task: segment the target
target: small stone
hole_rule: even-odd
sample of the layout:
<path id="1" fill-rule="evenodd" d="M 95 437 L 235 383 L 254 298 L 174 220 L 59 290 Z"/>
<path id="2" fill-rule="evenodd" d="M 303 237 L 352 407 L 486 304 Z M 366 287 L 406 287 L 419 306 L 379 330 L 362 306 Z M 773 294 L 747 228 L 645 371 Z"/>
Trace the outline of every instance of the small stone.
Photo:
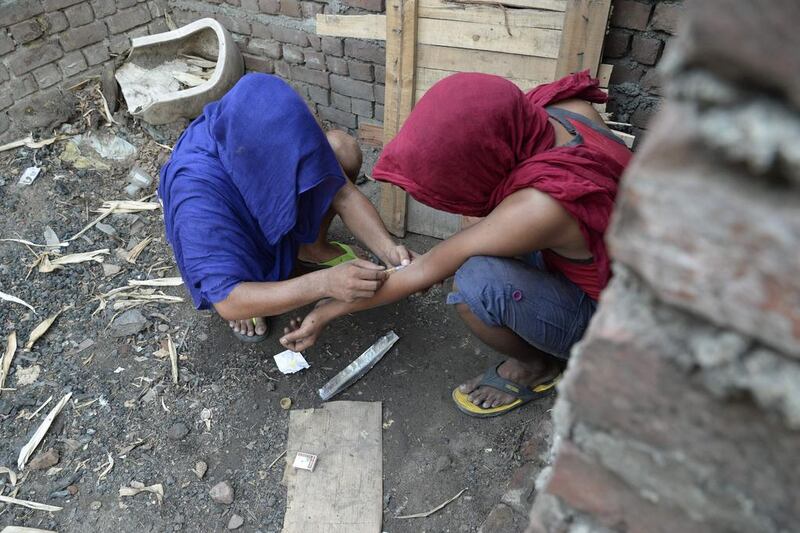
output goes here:
<path id="1" fill-rule="evenodd" d="M 209 494 L 212 500 L 216 503 L 227 505 L 233 504 L 234 498 L 234 490 L 228 481 L 224 480 L 216 484 L 210 489 Z"/>
<path id="2" fill-rule="evenodd" d="M 166 332 L 169 330 L 169 326 L 166 324 L 159 324 L 157 327 L 158 331 L 161 332 Z"/>
<path id="3" fill-rule="evenodd" d="M 276 386 L 274 382 L 272 381 L 268 381 L 265 385 L 265 389 L 267 392 L 271 392 L 276 390 Z"/>
<path id="4" fill-rule="evenodd" d="M 292 400 L 290 398 L 286 397 L 280 400 L 280 405 L 283 410 L 288 410 L 290 409 L 292 404 Z"/>
<path id="5" fill-rule="evenodd" d="M 39 454 L 28 463 L 29 468 L 36 470 L 44 470 L 56 465 L 60 459 L 60 455 L 58 451 L 52 448 L 44 452 Z"/>
<path id="6" fill-rule="evenodd" d="M 195 467 L 194 472 L 199 479 L 202 479 L 207 471 L 208 467 L 207 463 L 203 461 L 197 461 Z"/>
<path id="7" fill-rule="evenodd" d="M 452 461 L 450 457 L 446 455 L 441 455 L 443 456 L 438 457 L 435 463 L 435 468 L 436 472 L 442 472 L 450 468 Z"/>
<path id="8" fill-rule="evenodd" d="M 169 429 L 167 433 L 168 438 L 172 440 L 179 441 L 186 437 L 189 433 L 189 429 L 187 425 L 181 422 L 179 422 L 172 425 Z"/>
<path id="9" fill-rule="evenodd" d="M 233 530 L 237 529 L 243 525 L 244 519 L 240 515 L 236 514 L 232 514 L 228 522 L 227 527 L 229 530 Z"/>
<path id="10" fill-rule="evenodd" d="M 79 489 L 77 485 L 73 484 L 71 484 L 66 489 L 68 493 L 72 496 L 76 495 L 79 491 Z"/>
<path id="11" fill-rule="evenodd" d="M 98 501 L 92 501 L 89 506 L 91 510 L 95 511 L 99 510 L 102 506 L 102 502 Z"/>
<path id="12" fill-rule="evenodd" d="M 138 309 L 132 309 L 125 312 L 114 320 L 111 329 L 112 336 L 117 337 L 123 337 L 136 334 L 143 330 L 147 325 L 147 320 Z"/>

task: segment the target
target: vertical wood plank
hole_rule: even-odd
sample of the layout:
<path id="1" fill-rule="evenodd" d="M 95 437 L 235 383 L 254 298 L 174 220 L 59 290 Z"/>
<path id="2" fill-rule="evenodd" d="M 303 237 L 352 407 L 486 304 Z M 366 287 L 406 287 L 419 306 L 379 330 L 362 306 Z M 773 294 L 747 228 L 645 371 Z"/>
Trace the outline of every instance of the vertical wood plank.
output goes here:
<path id="1" fill-rule="evenodd" d="M 417 0 L 391 0 L 387 3 L 386 14 L 386 68 L 384 130 L 384 145 L 396 135 L 404 121 L 410 113 L 414 103 L 417 8 Z M 405 235 L 407 202 L 406 193 L 401 189 L 389 184 L 382 184 L 379 210 L 388 230 L 393 234 L 401 237 Z"/>
<path id="2" fill-rule="evenodd" d="M 556 79 L 574 72 L 580 71 L 588 68 L 593 76 L 597 75 L 600 62 L 609 13 L 611 0 L 568 0 L 566 13 L 556 71 Z"/>

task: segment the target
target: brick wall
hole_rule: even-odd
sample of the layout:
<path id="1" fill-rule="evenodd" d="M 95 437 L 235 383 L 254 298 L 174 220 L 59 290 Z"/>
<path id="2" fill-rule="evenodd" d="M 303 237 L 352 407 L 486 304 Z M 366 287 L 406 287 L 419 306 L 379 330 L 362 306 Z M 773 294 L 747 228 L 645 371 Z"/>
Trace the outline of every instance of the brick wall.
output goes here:
<path id="1" fill-rule="evenodd" d="M 385 50 L 382 42 L 316 36 L 314 18 L 317 13 L 357 14 L 384 11 L 384 0 L 329 0 L 324 2 L 295 0 L 0 0 L 0 140 L 37 128 L 47 128 L 66 118 L 73 108 L 69 93 L 61 89 L 102 71 L 103 66 L 128 49 L 130 37 L 167 30 L 164 17 L 165 7 L 170 10 L 176 23 L 181 25 L 206 16 L 217 18 L 232 33 L 243 51 L 247 70 L 274 73 L 288 80 L 307 100 L 321 118 L 353 131 L 362 122 L 382 122 L 384 109 Z M 649 0 L 614 0 L 610 31 L 606 43 L 605 61 L 616 65 L 610 89 L 612 101 L 609 107 L 619 121 L 631 121 L 640 134 L 658 105 L 661 94 L 653 67 L 660 58 L 665 42 L 675 29 L 680 3 Z"/>
<path id="2" fill-rule="evenodd" d="M 49 128 L 69 116 L 73 109 L 68 93 L 61 90 L 89 76 L 98 75 L 113 56 L 128 50 L 130 37 L 167 30 L 163 16 L 165 1 L 159 0 L 0 0 L 0 139 L 7 139 L 12 135 L 38 128 Z"/>
<path id="3" fill-rule="evenodd" d="M 658 108 L 662 97 L 661 84 L 656 67 L 669 43 L 670 37 L 676 33 L 680 16 L 683 11 L 682 0 L 613 0 L 609 28 L 604 45 L 604 62 L 615 65 L 609 85 L 610 99 L 608 110 L 614 114 L 614 120 L 631 123 L 634 127 L 632 133 L 640 137 Z"/>
<path id="4" fill-rule="evenodd" d="M 352 131 L 363 121 L 378 122 L 383 121 L 383 107 L 385 68 L 385 52 L 383 43 L 363 40 L 322 37 L 315 35 L 315 15 L 319 13 L 356 14 L 384 11 L 384 0 L 349 0 L 324 2 L 289 0 L 229 0 L 225 2 L 185 0 L 168 0 L 176 21 L 180 25 L 207 16 L 214 17 L 230 30 L 242 50 L 247 70 L 276 74 L 287 80 L 307 101 L 321 119 Z"/>
<path id="5" fill-rule="evenodd" d="M 800 35 L 796 30 L 800 17 L 796 0 L 705 0 L 690 4 L 690 20 L 667 66 L 669 99 L 658 114 L 634 163 L 627 171 L 609 238 L 616 276 L 604 294 L 587 336 L 573 353 L 554 411 L 554 464 L 538 481 L 539 492 L 532 509 L 530 532 L 576 532 L 581 531 L 647 533 L 796 532 L 800 517 L 798 482 L 800 474 L 800 314 L 800 153 L 792 141 L 800 131 Z"/>

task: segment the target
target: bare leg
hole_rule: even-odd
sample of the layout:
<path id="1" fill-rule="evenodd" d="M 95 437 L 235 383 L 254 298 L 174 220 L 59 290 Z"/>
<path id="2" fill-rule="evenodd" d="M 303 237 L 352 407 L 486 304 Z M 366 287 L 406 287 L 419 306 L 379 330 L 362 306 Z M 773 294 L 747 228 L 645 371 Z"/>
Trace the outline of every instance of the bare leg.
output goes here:
<path id="1" fill-rule="evenodd" d="M 351 182 L 355 182 L 361 169 L 363 155 L 357 142 L 354 138 L 339 130 L 332 130 L 327 132 L 326 136 L 345 174 Z M 318 263 L 327 261 L 341 255 L 341 249 L 330 244 L 327 237 L 330 226 L 336 214 L 333 210 L 329 210 L 322 221 L 317 239 L 314 243 L 301 246 L 297 257 L 303 261 Z"/>
<path id="2" fill-rule="evenodd" d="M 526 342 L 509 328 L 488 326 L 474 315 L 467 304 L 456 304 L 456 310 L 470 329 L 483 343 L 510 358 L 498 368 L 498 374 L 504 378 L 531 387 L 549 382 L 562 371 L 565 363 L 556 358 L 537 349 Z M 479 387 L 482 376 L 479 376 L 459 386 L 462 393 L 469 394 L 470 401 L 476 405 L 485 408 L 495 407 L 513 402 L 514 397 L 491 387 Z"/>

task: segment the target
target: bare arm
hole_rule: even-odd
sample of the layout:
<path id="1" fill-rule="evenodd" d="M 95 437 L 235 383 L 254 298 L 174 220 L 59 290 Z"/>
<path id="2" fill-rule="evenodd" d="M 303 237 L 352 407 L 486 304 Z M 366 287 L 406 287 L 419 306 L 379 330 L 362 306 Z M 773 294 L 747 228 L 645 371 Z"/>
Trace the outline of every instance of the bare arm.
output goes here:
<path id="1" fill-rule="evenodd" d="M 348 181 L 340 190 L 334 198 L 333 207 L 355 238 L 365 245 L 383 262 L 388 265 L 399 265 L 405 261 L 410 260 L 410 255 L 403 246 L 398 246 L 386 229 L 384 224 L 374 206 L 364 194 Z"/>
<path id="2" fill-rule="evenodd" d="M 350 303 L 332 302 L 322 305 L 309 314 L 298 329 L 286 334 L 281 340 L 284 346 L 300 351 L 312 345 L 327 323 L 339 316 L 391 303 L 427 288 L 451 276 L 470 257 L 478 255 L 504 256 L 510 257 L 545 248 L 564 246 L 574 235 L 573 231 L 563 231 L 576 223 L 558 203 L 548 196 L 532 189 L 526 189 L 510 195 L 485 219 L 439 244 L 405 268 L 392 274 L 384 283 L 374 297 Z"/>
<path id="3" fill-rule="evenodd" d="M 362 260 L 357 260 L 325 270 L 314 272 L 284 281 L 270 282 L 243 282 L 238 284 L 223 301 L 213 304 L 216 310 L 225 320 L 242 320 L 254 317 L 272 316 L 284 313 L 325 298 L 334 298 L 343 303 L 373 296 L 385 277 L 384 267 Z"/>

